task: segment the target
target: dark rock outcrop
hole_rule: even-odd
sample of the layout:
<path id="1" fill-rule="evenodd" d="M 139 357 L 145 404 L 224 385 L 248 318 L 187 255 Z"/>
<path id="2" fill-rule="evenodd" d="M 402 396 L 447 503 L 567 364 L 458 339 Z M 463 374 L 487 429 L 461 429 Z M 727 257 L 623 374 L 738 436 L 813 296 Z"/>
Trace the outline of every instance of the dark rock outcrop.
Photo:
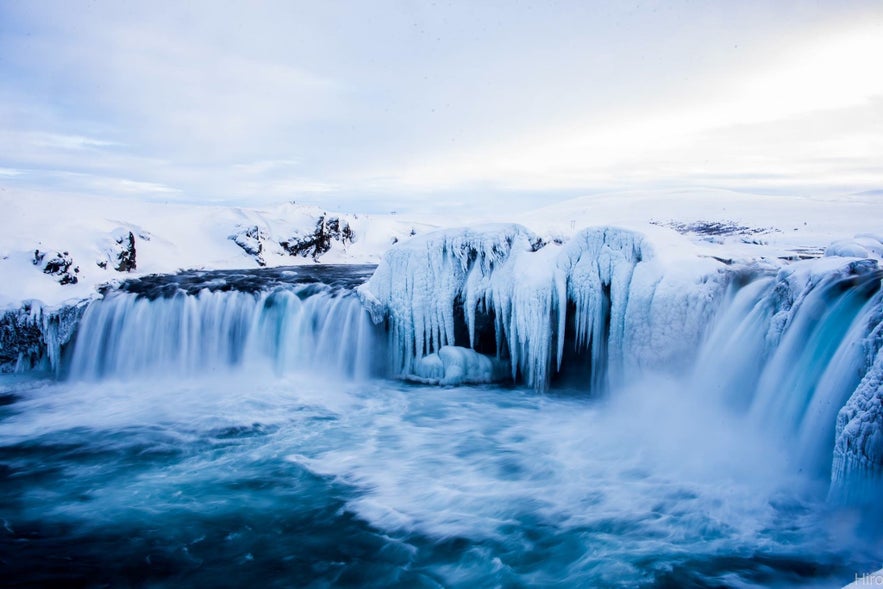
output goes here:
<path id="1" fill-rule="evenodd" d="M 44 309 L 38 302 L 24 302 L 20 308 L 0 313 L 0 372 L 8 372 L 32 369 L 41 365 L 45 368 L 58 370 L 60 366 L 60 359 L 65 348 L 72 339 L 88 301 L 83 301 L 77 304 L 65 306 L 55 309 Z"/>
<path id="2" fill-rule="evenodd" d="M 113 241 L 108 241 L 104 251 L 104 257 L 95 262 L 101 269 L 107 269 L 109 265 L 118 272 L 131 272 L 137 269 L 135 238 L 133 232 L 123 230 L 113 237 Z M 143 234 L 138 237 L 148 240 Z"/>
<path id="3" fill-rule="evenodd" d="M 263 241 L 268 240 L 268 235 L 256 225 L 249 226 L 228 237 L 233 241 L 249 255 L 253 257 L 260 267 L 266 266 L 266 262 L 263 256 L 264 248 Z"/>
<path id="4" fill-rule="evenodd" d="M 317 262 L 320 256 L 331 250 L 333 240 L 344 245 L 355 241 L 355 235 L 348 223 L 336 217 L 328 217 L 326 213 L 318 218 L 314 232 L 303 235 L 295 234 L 288 239 L 280 242 L 281 247 L 291 256 L 311 257 Z"/>
<path id="5" fill-rule="evenodd" d="M 34 253 L 33 264 L 42 267 L 43 273 L 56 277 L 57 281 L 63 285 L 79 283 L 77 275 L 80 271 L 79 266 L 74 266 L 73 260 L 68 251 L 62 252 L 57 252 L 47 260 L 48 253 L 36 249 Z"/>
<path id="6" fill-rule="evenodd" d="M 130 231 L 127 236 L 121 236 L 116 239 L 116 243 L 122 247 L 117 256 L 117 263 L 114 269 L 120 272 L 130 272 L 136 270 L 137 266 L 136 261 L 136 256 L 135 239 L 134 234 Z"/>

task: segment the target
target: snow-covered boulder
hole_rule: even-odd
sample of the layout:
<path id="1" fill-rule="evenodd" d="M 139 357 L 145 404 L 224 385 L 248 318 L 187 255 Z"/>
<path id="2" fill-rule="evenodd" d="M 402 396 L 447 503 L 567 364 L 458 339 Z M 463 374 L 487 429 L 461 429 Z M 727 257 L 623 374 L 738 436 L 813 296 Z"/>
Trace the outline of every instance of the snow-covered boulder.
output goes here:
<path id="1" fill-rule="evenodd" d="M 837 256 L 844 257 L 865 258 L 869 257 L 869 252 L 863 245 L 853 240 L 840 240 L 832 243 L 825 251 L 825 256 Z"/>
<path id="2" fill-rule="evenodd" d="M 296 231 L 288 238 L 280 242 L 280 246 L 291 256 L 309 257 L 316 261 L 324 254 L 330 251 L 334 242 L 340 243 L 343 247 L 355 241 L 355 235 L 349 224 L 339 218 L 322 214 L 316 222 L 315 228 L 310 232 L 303 233 Z"/>
<path id="3" fill-rule="evenodd" d="M 66 251 L 52 254 L 35 249 L 33 259 L 33 264 L 41 269 L 43 273 L 55 277 L 59 284 L 63 285 L 72 284 L 77 284 L 80 270 L 78 266 L 75 266 L 71 255 Z"/>
<path id="4" fill-rule="evenodd" d="M 102 249 L 102 255 L 95 261 L 98 267 L 104 269 L 110 268 L 118 272 L 134 272 L 137 268 L 137 256 L 135 236 L 132 231 L 124 228 L 116 228 L 104 242 Z"/>
<path id="5" fill-rule="evenodd" d="M 443 346 L 439 351 L 421 358 L 415 363 L 414 372 L 409 378 L 421 383 L 448 385 L 491 383 L 505 379 L 508 375 L 510 369 L 507 362 L 476 352 L 472 349 L 458 346 Z"/>

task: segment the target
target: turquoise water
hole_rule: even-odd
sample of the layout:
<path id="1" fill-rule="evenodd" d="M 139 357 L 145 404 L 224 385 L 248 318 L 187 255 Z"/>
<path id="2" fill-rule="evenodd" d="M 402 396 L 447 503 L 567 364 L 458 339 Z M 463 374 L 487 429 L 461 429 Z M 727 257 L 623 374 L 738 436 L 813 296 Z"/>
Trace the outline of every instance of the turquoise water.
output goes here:
<path id="1" fill-rule="evenodd" d="M 8 586 L 290 587 L 294 586 L 443 587 L 711 587 L 838 586 L 879 565 L 880 544 L 854 533 L 861 523 L 856 515 L 827 508 L 822 484 L 790 473 L 787 454 L 741 420 L 664 381 L 648 382 L 600 402 L 564 392 L 544 395 L 512 387 L 423 387 L 387 380 L 344 381 L 320 372 L 277 375 L 247 371 L 197 378 L 143 378 L 126 381 L 58 382 L 32 377 L 0 376 L 0 575 Z"/>

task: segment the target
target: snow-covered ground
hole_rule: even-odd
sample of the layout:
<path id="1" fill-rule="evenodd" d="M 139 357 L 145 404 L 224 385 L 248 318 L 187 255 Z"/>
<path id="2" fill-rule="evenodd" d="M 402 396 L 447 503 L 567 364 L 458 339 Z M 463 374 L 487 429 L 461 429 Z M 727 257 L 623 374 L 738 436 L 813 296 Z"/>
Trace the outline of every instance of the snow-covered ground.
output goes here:
<path id="1" fill-rule="evenodd" d="M 321 263 L 374 263 L 394 244 L 437 228 L 463 224 L 463 215 L 459 219 L 390 214 L 370 215 L 325 210 L 317 206 L 287 203 L 265 208 L 228 207 L 20 192 L 8 188 L 0 193 L 3 214 L 0 229 L 0 308 L 16 306 L 23 300 L 38 300 L 49 306 L 91 296 L 99 284 L 143 274 L 172 272 L 185 268 L 233 268 Z M 469 222 L 518 222 L 548 241 L 565 241 L 585 227 L 610 225 L 634 230 L 646 235 L 658 256 L 676 265 L 698 257 L 728 261 L 757 261 L 770 264 L 831 252 L 880 258 L 883 251 L 883 198 L 875 194 L 851 195 L 835 198 L 754 195 L 727 191 L 690 189 L 685 191 L 625 192 L 581 197 L 517 214 L 504 210 Z M 293 256 L 285 247 L 308 241 L 322 223 L 330 226 L 327 252 L 309 250 Z M 120 253 L 128 246 L 130 232 L 134 241 L 136 270 L 118 271 Z M 46 274 L 44 268 L 50 260 L 70 261 L 68 284 L 61 285 L 62 273 Z"/>
<path id="2" fill-rule="evenodd" d="M 191 268 L 220 269 L 259 267 L 259 260 L 269 266 L 326 263 L 375 263 L 394 242 L 435 228 L 392 215 L 341 214 L 314 206 L 286 203 L 267 208 L 250 208 L 190 205 L 105 198 L 89 198 L 22 193 L 7 190 L 0 193 L 0 203 L 3 213 L 0 229 L 0 307 L 18 306 L 20 301 L 34 299 L 51 306 L 69 300 L 89 297 L 100 284 L 144 274 L 173 272 Z M 305 247 L 304 255 L 287 253 L 282 244 L 310 240 L 323 218 L 327 226 L 336 220 L 338 236 L 329 230 L 329 251 L 315 255 L 315 248 Z M 73 261 L 67 273 L 78 280 L 61 285 L 59 276 L 43 273 L 45 264 L 57 254 Z M 114 270 L 119 252 L 128 244 L 129 232 L 134 239 L 136 270 L 123 272 Z M 340 234 L 345 226 L 353 233 L 349 239 Z M 254 247 L 251 254 L 238 242 Z M 35 251 L 44 256 L 35 264 Z"/>

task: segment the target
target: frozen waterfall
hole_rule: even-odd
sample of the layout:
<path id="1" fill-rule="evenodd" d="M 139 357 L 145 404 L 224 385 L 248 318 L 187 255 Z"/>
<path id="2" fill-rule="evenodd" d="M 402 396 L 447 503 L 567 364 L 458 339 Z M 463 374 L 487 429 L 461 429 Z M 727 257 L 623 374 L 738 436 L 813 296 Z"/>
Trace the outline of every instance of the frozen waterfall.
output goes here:
<path id="1" fill-rule="evenodd" d="M 600 393 L 611 383 L 622 383 L 636 367 L 685 366 L 685 358 L 701 336 L 725 291 L 726 281 L 720 276 L 666 274 L 654 261 L 653 250 L 638 233 L 612 228 L 590 228 L 579 233 L 565 244 L 545 244 L 519 225 L 496 225 L 424 235 L 389 251 L 370 280 L 357 290 L 377 323 L 388 320 L 393 354 L 393 370 L 404 375 L 412 374 L 416 361 L 446 345 L 466 346 L 511 362 L 512 376 L 542 391 L 562 371 L 575 366 L 565 358 L 579 355 L 589 373 L 586 389 Z"/>
<path id="2" fill-rule="evenodd" d="M 511 378 L 543 391 L 560 380 L 589 394 L 603 394 L 646 376 L 661 373 L 677 378 L 685 390 L 714 399 L 793 448 L 795 469 L 826 477 L 833 475 L 836 489 L 849 477 L 880 479 L 883 471 L 883 413 L 880 409 L 883 318 L 880 270 L 875 260 L 832 256 L 775 267 L 695 266 L 687 268 L 661 263 L 642 235 L 609 227 L 584 229 L 564 244 L 545 244 L 518 225 L 496 225 L 424 235 L 392 249 L 358 292 L 376 322 L 388 323 L 393 372 L 408 377 L 424 370 L 424 364 L 449 346 L 468 348 L 511 366 Z M 441 373 L 438 382 L 452 382 Z"/>

